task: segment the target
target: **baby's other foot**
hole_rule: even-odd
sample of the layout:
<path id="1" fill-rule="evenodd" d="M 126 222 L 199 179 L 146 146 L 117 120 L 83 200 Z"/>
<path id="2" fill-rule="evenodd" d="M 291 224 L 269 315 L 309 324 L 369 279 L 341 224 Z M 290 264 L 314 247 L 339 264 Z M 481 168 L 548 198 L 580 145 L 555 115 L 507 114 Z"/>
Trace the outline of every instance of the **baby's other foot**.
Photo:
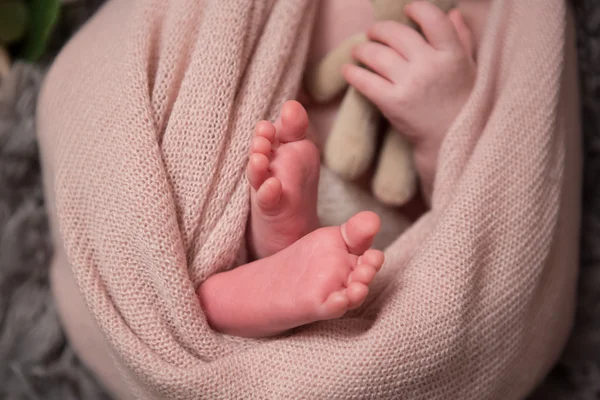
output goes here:
<path id="1" fill-rule="evenodd" d="M 320 158 L 317 148 L 306 136 L 309 123 L 305 109 L 297 101 L 290 101 L 284 104 L 279 121 L 274 125 L 266 121 L 259 122 L 256 127 L 247 172 L 248 180 L 252 188 L 251 197 L 251 214 L 249 228 L 249 244 L 254 257 L 259 258 L 268 257 L 287 247 L 319 226 L 316 206 L 320 166 Z"/>
<path id="2" fill-rule="evenodd" d="M 216 330 L 232 335 L 248 337 L 263 337 L 275 335 L 296 327 L 318 321 L 340 318 L 349 310 L 358 308 L 365 300 L 369 291 L 369 285 L 385 260 L 382 251 L 369 249 L 380 227 L 380 221 L 375 213 L 363 212 L 354 216 L 343 226 L 321 228 L 311 233 L 274 255 L 211 277 L 200 289 L 200 298 L 211 324 Z"/>

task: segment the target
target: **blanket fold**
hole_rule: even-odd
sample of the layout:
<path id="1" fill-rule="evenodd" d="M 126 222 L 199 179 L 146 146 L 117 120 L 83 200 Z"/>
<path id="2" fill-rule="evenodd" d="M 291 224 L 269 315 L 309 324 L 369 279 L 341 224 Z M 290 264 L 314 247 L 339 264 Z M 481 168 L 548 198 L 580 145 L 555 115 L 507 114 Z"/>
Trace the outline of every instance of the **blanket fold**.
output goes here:
<path id="1" fill-rule="evenodd" d="M 564 172 L 567 125 L 562 99 L 567 10 L 563 0 L 494 0 L 478 55 L 479 73 L 473 95 L 450 130 L 440 154 L 432 209 L 386 249 L 386 263 L 363 310 L 352 317 L 310 325 L 281 338 L 257 341 L 226 337 L 210 330 L 195 293 L 203 279 L 244 262 L 244 236 L 249 207 L 249 192 L 244 173 L 253 126 L 259 119 L 274 119 L 285 99 L 294 98 L 299 88 L 318 1 L 304 0 L 150 0 L 142 2 L 110 1 L 66 47 L 49 74 L 40 105 L 40 134 L 56 142 L 50 156 L 56 169 L 55 193 L 61 232 L 78 287 L 137 397 L 147 399 L 283 398 L 338 399 L 506 399 L 523 397 L 545 374 L 563 345 L 572 313 L 576 238 L 562 238 L 561 232 L 571 232 L 575 221 L 565 216 Z M 337 198 L 341 207 L 353 199 Z"/>

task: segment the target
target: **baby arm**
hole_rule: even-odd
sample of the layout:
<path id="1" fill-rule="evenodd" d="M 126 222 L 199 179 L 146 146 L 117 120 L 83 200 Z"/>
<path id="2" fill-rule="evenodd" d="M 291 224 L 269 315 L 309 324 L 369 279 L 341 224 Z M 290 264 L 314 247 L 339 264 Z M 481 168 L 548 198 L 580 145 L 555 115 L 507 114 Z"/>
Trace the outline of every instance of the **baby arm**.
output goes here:
<path id="1" fill-rule="evenodd" d="M 414 161 L 420 177 L 425 197 L 429 200 L 432 192 L 439 150 L 446 133 L 468 99 L 475 82 L 476 69 L 472 34 L 458 10 L 453 10 L 447 15 L 431 3 L 424 1 L 408 4 L 404 12 L 421 28 L 423 35 L 408 26 L 391 21 L 377 22 L 367 34 L 372 41 L 356 46 L 353 56 L 370 70 L 354 65 L 345 65 L 344 75 L 348 82 L 376 105 L 396 130 L 402 132 L 414 146 Z"/>

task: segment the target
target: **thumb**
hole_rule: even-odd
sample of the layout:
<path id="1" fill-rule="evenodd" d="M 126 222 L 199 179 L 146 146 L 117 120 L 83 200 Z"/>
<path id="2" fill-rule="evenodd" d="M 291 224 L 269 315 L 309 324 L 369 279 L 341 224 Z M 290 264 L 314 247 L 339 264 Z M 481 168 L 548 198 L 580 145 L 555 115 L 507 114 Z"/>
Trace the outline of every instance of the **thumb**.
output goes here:
<path id="1" fill-rule="evenodd" d="M 475 54 L 475 43 L 473 35 L 470 28 L 467 25 L 461 13 L 458 9 L 455 9 L 450 11 L 448 15 L 459 37 L 459 39 L 464 49 L 468 55 L 474 58 Z"/>

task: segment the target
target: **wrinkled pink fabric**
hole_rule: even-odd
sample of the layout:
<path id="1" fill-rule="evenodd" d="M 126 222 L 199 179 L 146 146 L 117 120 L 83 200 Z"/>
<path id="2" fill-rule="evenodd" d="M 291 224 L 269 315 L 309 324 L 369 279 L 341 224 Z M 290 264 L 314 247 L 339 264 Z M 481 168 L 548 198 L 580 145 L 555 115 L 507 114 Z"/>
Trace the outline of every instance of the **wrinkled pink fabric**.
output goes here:
<path id="1" fill-rule="evenodd" d="M 89 365 L 111 354 L 125 381 L 115 384 L 120 374 L 102 376 L 124 398 L 127 392 L 144 399 L 288 398 L 329 399 L 514 399 L 523 397 L 539 382 L 559 354 L 571 325 L 576 276 L 579 189 L 577 92 L 570 83 L 574 78 L 572 43 L 563 0 L 494 0 L 478 55 L 479 73 L 473 95 L 448 133 L 440 154 L 432 209 L 386 249 L 387 262 L 365 307 L 347 318 L 310 325 L 277 339 L 247 340 L 225 336 L 210 330 L 195 293 L 203 279 L 243 262 L 249 192 L 244 173 L 253 126 L 259 119 L 275 117 L 284 100 L 295 97 L 300 84 L 317 2 L 306 0 L 151 0 L 140 2 L 113 0 L 65 48 L 50 72 L 40 102 L 39 125 L 49 207 L 59 217 L 53 231 L 58 244 L 63 241 L 76 283 L 94 322 L 68 301 L 67 273 L 54 275 L 55 293 L 71 337 L 90 346 L 79 350 Z M 345 207 L 352 198 L 328 192 L 326 208 Z"/>

